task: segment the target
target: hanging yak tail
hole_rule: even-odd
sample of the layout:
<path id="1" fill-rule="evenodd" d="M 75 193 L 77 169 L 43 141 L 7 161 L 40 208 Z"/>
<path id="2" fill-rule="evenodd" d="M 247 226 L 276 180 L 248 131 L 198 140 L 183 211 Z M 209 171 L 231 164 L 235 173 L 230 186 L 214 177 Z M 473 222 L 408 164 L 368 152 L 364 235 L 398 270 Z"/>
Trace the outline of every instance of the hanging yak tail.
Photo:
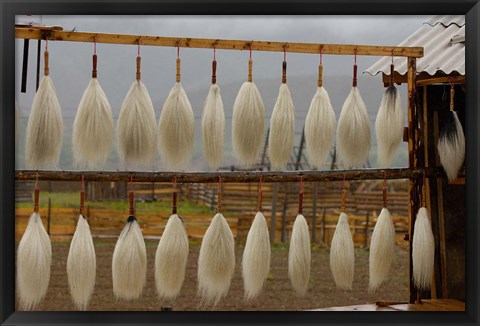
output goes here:
<path id="1" fill-rule="evenodd" d="M 295 109 L 289 89 L 286 83 L 282 83 L 279 90 L 279 94 L 273 110 L 270 122 L 270 126 L 268 146 L 268 151 L 271 164 L 272 170 L 280 170 L 284 168 L 288 162 L 292 151 L 295 135 Z"/>
<path id="2" fill-rule="evenodd" d="M 165 102 L 160 116 L 158 125 L 159 143 L 160 156 L 167 168 L 175 170 L 183 170 L 191 160 L 194 141 L 194 124 L 195 120 L 192 108 L 187 95 L 180 82 L 177 82 L 171 90 Z"/>
<path id="3" fill-rule="evenodd" d="M 440 161 L 446 173 L 449 180 L 451 181 L 455 180 L 463 164 L 465 156 L 465 139 L 462 126 L 455 111 L 449 111 L 446 123 L 440 135 L 437 147 L 439 153 Z"/>
<path id="4" fill-rule="evenodd" d="M 96 274 L 96 261 L 95 250 L 93 241 L 89 226 L 83 215 L 80 215 L 74 235 L 71 242 L 67 262 L 67 271 L 70 293 L 76 309 L 81 310 L 86 310 L 92 294 L 94 290 Z"/>
<path id="5" fill-rule="evenodd" d="M 369 266 L 369 289 L 372 291 L 378 288 L 386 278 L 390 269 L 395 253 L 395 227 L 393 223 L 392 217 L 388 209 L 384 207 L 381 212 L 377 220 L 372 236 L 370 245 Z"/>
<path id="6" fill-rule="evenodd" d="M 414 230 L 412 245 L 412 253 L 413 275 L 414 285 L 419 289 L 429 289 L 431 284 L 434 265 L 435 246 L 433 233 L 430 221 L 430 215 L 428 211 L 425 207 L 421 207 L 417 213 Z"/>
<path id="7" fill-rule="evenodd" d="M 354 246 L 349 226 L 347 215 L 342 212 L 339 218 L 332 241 L 330 251 L 330 265 L 333 277 L 337 287 L 346 290 L 351 290 L 352 288 L 354 273 Z"/>
<path id="8" fill-rule="evenodd" d="M 92 78 L 87 87 L 81 99 L 74 122 L 72 139 L 74 159 L 77 165 L 94 167 L 103 166 L 107 159 L 112 149 L 113 137 L 113 123 L 112 110 L 108 100 L 97 78 Z"/>
<path id="9" fill-rule="evenodd" d="M 155 259 L 155 279 L 158 296 L 162 299 L 174 299 L 178 296 L 184 281 L 185 271 L 189 250 L 188 236 L 182 221 L 178 214 L 172 214 L 169 219 L 166 226 L 157 248 Z"/>
<path id="10" fill-rule="evenodd" d="M 233 108 L 232 127 L 233 150 L 240 163 L 248 167 L 255 163 L 260 152 L 263 140 L 264 140 L 265 114 L 264 105 L 259 90 L 253 82 L 244 82 L 241 87 L 235 100 Z"/>
<path id="11" fill-rule="evenodd" d="M 367 161 L 371 144 L 371 139 L 370 122 L 366 106 L 357 87 L 353 87 L 344 104 L 338 121 L 337 134 L 337 148 L 340 160 L 345 167 L 353 167 L 362 165 Z"/>
<path id="12" fill-rule="evenodd" d="M 132 83 L 121 107 L 116 129 L 119 155 L 129 168 L 141 166 L 142 167 L 152 167 L 155 161 L 157 152 L 157 143 L 156 120 L 153 105 L 150 96 L 146 87 L 139 79 Z"/>
<path id="13" fill-rule="evenodd" d="M 19 244 L 17 252 L 17 276 L 16 281 L 19 299 L 19 306 L 20 310 L 33 310 L 44 298 L 47 292 L 50 278 L 50 272 L 52 257 L 52 252 L 50 239 L 45 229 L 38 213 L 33 213 L 30 218 L 26 229 Z"/>
<path id="14" fill-rule="evenodd" d="M 390 166 L 394 158 L 398 148 L 403 139 L 404 123 L 404 112 L 402 106 L 400 93 L 396 87 L 393 85 L 386 90 L 382 99 L 375 123 L 377 144 L 377 154 L 380 165 L 384 167 Z"/>
<path id="15" fill-rule="evenodd" d="M 134 216 L 130 216 L 126 225 L 122 231 L 116 243 L 112 259 L 112 271 L 113 289 L 115 298 L 129 300 L 134 299 L 138 299 L 141 295 L 146 282 L 147 261 L 146 248 L 141 229 L 137 221 Z"/>
<path id="16" fill-rule="evenodd" d="M 26 140 L 25 155 L 27 167 L 31 169 L 56 169 L 58 166 L 62 144 L 63 124 L 61 109 L 51 77 L 47 75 L 42 78 L 33 100 L 32 109 L 28 121 L 26 132 Z"/>
<path id="17" fill-rule="evenodd" d="M 305 218 L 302 214 L 298 214 L 295 221 L 292 229 L 292 233 L 290 241 L 288 264 L 288 275 L 292 285 L 297 295 L 301 297 L 305 295 L 308 289 L 308 285 L 310 276 L 311 254 L 310 239 L 308 224 Z"/>
<path id="18" fill-rule="evenodd" d="M 311 102 L 309 110 L 306 117 L 305 126 L 305 141 L 309 165 L 314 168 L 320 168 L 332 146 L 335 135 L 336 121 L 336 117 L 327 91 L 322 87 L 318 87 L 317 91 Z"/>
<path id="19" fill-rule="evenodd" d="M 201 245 L 198 263 L 198 288 L 201 299 L 201 305 L 215 305 L 227 294 L 234 273 L 235 263 L 234 238 L 231 230 L 227 222 L 221 213 L 217 213 L 213 219 L 204 236 Z"/>
<path id="20" fill-rule="evenodd" d="M 242 262 L 242 274 L 244 283 L 245 295 L 245 299 L 250 300 L 258 296 L 262 290 L 269 273 L 271 256 L 270 242 L 268 228 L 265 217 L 261 212 L 257 212 L 248 234 L 244 250 Z"/>
<path id="21" fill-rule="evenodd" d="M 221 96 L 219 87 L 215 84 L 210 87 L 208 95 L 204 104 L 204 108 L 201 121 L 202 125 L 203 144 L 206 158 L 211 169 L 217 169 L 222 160 L 224 149 L 225 119 L 223 102 Z"/>

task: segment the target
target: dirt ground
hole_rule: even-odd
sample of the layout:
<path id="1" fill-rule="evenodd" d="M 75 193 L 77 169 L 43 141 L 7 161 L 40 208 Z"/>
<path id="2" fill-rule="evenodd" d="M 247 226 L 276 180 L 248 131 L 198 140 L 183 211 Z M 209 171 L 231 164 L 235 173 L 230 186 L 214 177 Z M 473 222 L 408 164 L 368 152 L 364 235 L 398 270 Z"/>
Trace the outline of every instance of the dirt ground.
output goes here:
<path id="1" fill-rule="evenodd" d="M 408 297 L 408 252 L 404 249 L 398 248 L 394 262 L 387 280 L 375 293 L 368 293 L 368 250 L 356 248 L 355 261 L 355 277 L 352 291 L 343 291 L 335 288 L 329 265 L 329 250 L 322 248 L 312 248 L 311 283 L 306 297 L 297 298 L 287 276 L 288 246 L 275 246 L 272 250 L 271 273 L 262 295 L 253 301 L 247 303 L 243 299 L 243 283 L 241 275 L 241 256 L 244 248 L 236 245 L 236 265 L 235 274 L 228 295 L 215 308 L 207 307 L 207 310 L 225 311 L 229 310 L 238 311 L 261 310 L 265 311 L 306 310 L 318 308 L 373 303 L 380 300 L 393 301 L 406 301 Z M 203 310 L 198 305 L 196 274 L 199 245 L 191 245 L 184 285 L 178 298 L 171 302 L 162 302 L 157 298 L 154 281 L 154 262 L 157 240 L 147 240 L 148 267 L 147 284 L 140 300 L 132 301 L 116 301 L 113 295 L 111 275 L 111 261 L 115 243 L 103 240 L 94 242 L 97 256 L 97 277 L 94 293 L 88 310 L 105 311 L 143 311 L 147 310 L 156 311 L 169 306 L 175 311 Z M 53 257 L 49 289 L 45 299 L 36 310 L 49 311 L 65 311 L 74 310 L 69 293 L 66 271 L 66 265 L 69 243 L 53 243 Z"/>

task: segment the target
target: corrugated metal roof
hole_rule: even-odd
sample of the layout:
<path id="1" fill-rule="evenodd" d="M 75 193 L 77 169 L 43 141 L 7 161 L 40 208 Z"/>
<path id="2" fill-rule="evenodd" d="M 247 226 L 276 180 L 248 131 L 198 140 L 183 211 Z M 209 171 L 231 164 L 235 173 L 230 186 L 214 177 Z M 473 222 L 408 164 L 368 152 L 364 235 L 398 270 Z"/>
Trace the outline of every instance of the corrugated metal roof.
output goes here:
<path id="1" fill-rule="evenodd" d="M 450 16 L 434 16 L 424 23 L 424 25 L 397 46 L 424 46 L 424 57 L 417 59 L 417 73 L 424 72 L 434 76 L 438 71 L 447 74 L 454 72 L 465 76 L 465 16 Z M 392 57 L 383 57 L 365 71 L 373 76 L 381 72 L 389 76 Z M 404 57 L 396 57 L 394 60 L 395 71 L 401 75 L 405 75 L 408 69 L 407 64 L 407 59 Z"/>

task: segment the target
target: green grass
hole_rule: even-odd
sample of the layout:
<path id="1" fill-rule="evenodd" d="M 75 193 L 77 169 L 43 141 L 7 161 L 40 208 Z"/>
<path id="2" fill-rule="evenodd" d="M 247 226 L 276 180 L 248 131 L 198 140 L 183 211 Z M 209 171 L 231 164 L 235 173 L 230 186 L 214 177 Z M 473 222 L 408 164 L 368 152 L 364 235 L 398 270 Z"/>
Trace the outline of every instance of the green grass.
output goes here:
<path id="1" fill-rule="evenodd" d="M 58 192 L 41 192 L 39 201 L 40 207 L 47 207 L 49 198 L 51 199 L 51 208 L 78 208 L 80 197 L 79 192 L 70 193 Z M 136 202 L 136 209 L 141 211 L 146 214 L 157 214 L 160 212 L 164 212 L 169 213 L 171 210 L 171 201 L 159 201 L 155 202 L 147 203 Z M 123 210 L 128 211 L 129 207 L 128 200 L 120 201 L 90 201 L 86 200 L 85 205 L 93 209 Z M 208 207 L 200 206 L 191 201 L 185 200 L 179 200 L 177 204 L 177 209 L 180 214 L 212 214 L 213 218 L 213 212 Z M 33 203 L 31 202 L 16 203 L 17 208 L 27 208 L 32 207 Z"/>

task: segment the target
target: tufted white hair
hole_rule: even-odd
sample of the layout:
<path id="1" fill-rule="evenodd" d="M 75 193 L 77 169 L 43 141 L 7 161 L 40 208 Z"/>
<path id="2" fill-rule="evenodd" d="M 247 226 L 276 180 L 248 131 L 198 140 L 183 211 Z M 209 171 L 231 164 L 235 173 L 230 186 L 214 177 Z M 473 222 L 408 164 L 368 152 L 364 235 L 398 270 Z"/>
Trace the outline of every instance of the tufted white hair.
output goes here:
<path id="1" fill-rule="evenodd" d="M 344 103 L 339 119 L 337 130 L 337 149 L 340 160 L 345 167 L 353 167 L 362 165 L 367 161 L 371 144 L 370 120 L 369 119 L 367 109 L 357 87 L 353 87 Z"/>
<path id="2" fill-rule="evenodd" d="M 253 82 L 244 82 L 241 87 L 235 100 L 233 108 L 232 127 L 232 132 L 233 150 L 240 163 L 248 167 L 256 163 L 257 158 L 260 152 L 263 140 L 264 140 L 265 114 L 264 105 L 259 90 Z"/>
<path id="3" fill-rule="evenodd" d="M 26 132 L 26 138 L 25 157 L 27 167 L 31 169 L 57 169 L 58 165 L 62 146 L 63 124 L 61 109 L 51 77 L 47 75 L 42 78 L 39 84 L 39 87 L 34 97 L 31 112 L 28 121 Z"/>
<path id="4" fill-rule="evenodd" d="M 95 168 L 103 166 L 112 150 L 113 134 L 113 123 L 112 110 L 108 100 L 97 78 L 92 78 L 89 83 L 82 97 L 74 120 L 72 140 L 74 160 L 78 166 L 89 166 Z"/>
<path id="5" fill-rule="evenodd" d="M 298 214 L 296 218 L 292 229 L 292 233 L 290 241 L 288 261 L 288 275 L 292 285 L 297 295 L 301 297 L 307 293 L 310 276 L 311 254 L 310 237 L 308 224 L 303 214 Z"/>
<path id="6" fill-rule="evenodd" d="M 369 289 L 374 290 L 378 288 L 387 277 L 395 254 L 395 227 L 393 223 L 392 217 L 388 209 L 384 207 L 381 212 L 378 218 L 371 238 L 369 260 Z"/>
<path id="7" fill-rule="evenodd" d="M 204 104 L 204 108 L 201 121 L 202 125 L 202 131 L 204 152 L 210 168 L 214 169 L 218 168 L 222 160 L 224 149 L 225 121 L 224 108 L 222 98 L 220 92 L 220 88 L 215 84 L 210 87 L 208 95 Z"/>
<path id="8" fill-rule="evenodd" d="M 242 272 L 245 294 L 245 299 L 249 300 L 255 298 L 261 293 L 269 273 L 270 267 L 271 254 L 269 234 L 267 223 L 265 217 L 261 212 L 257 212 L 248 233 L 242 259 Z"/>
<path id="9" fill-rule="evenodd" d="M 185 272 L 189 251 L 188 236 L 181 218 L 176 214 L 172 214 L 168 220 L 167 224 L 158 245 L 155 257 L 155 278 L 157 293 L 161 299 L 175 299 L 178 295 L 184 282 Z"/>
<path id="10" fill-rule="evenodd" d="M 337 287 L 346 290 L 351 290 L 352 288 L 354 273 L 354 246 L 352 237 L 349 226 L 347 214 L 341 212 L 333 237 L 330 250 L 330 265 L 333 277 Z"/>
<path id="11" fill-rule="evenodd" d="M 78 220 L 76 229 L 71 242 L 67 262 L 67 271 L 70 293 L 76 309 L 81 310 L 86 310 L 92 294 L 94 290 L 96 274 L 96 260 L 94 244 L 88 223 L 84 216 L 80 215 Z"/>
<path id="12" fill-rule="evenodd" d="M 30 217 L 28 224 L 19 244 L 17 251 L 17 259 L 16 282 L 17 286 L 20 310 L 33 310 L 44 298 L 47 292 L 50 278 L 50 272 L 52 257 L 51 241 L 45 229 L 38 213 L 33 213 Z"/>
<path id="13" fill-rule="evenodd" d="M 225 218 L 221 213 L 217 213 L 208 228 L 202 240 L 198 262 L 198 290 L 201 300 L 201 305 L 216 305 L 228 292 L 234 272 L 235 264 L 234 236 Z"/>
<path id="14" fill-rule="evenodd" d="M 308 161 L 310 166 L 314 168 L 320 168 L 332 146 L 335 137 L 336 119 L 335 113 L 332 107 L 328 93 L 323 87 L 318 87 L 317 91 L 312 100 L 306 117 L 305 126 L 305 141 Z"/>

